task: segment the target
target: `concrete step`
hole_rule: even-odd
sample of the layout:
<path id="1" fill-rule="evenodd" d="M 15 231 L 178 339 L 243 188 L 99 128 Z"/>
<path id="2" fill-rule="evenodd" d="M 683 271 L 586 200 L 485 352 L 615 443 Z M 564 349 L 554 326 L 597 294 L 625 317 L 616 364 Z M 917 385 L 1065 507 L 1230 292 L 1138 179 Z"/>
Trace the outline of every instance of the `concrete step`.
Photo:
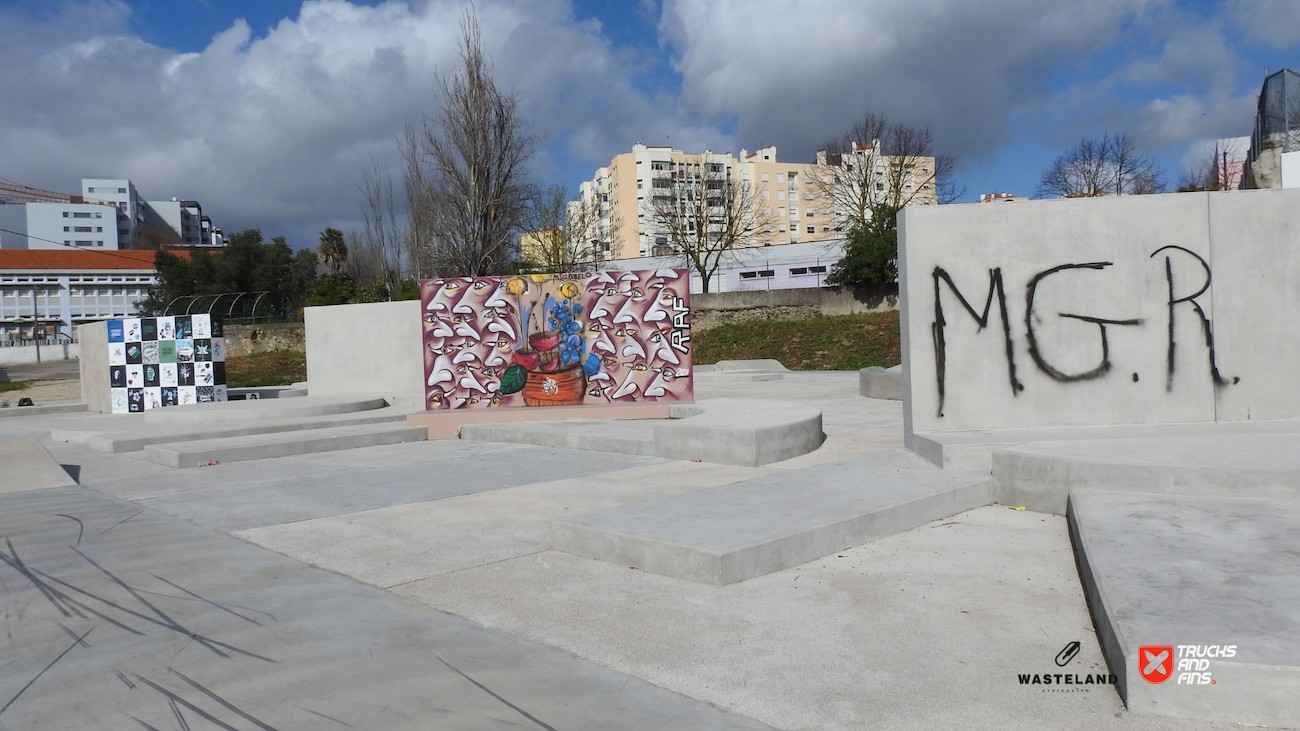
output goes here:
<path id="1" fill-rule="evenodd" d="M 61 441 L 74 441 L 84 443 L 91 448 L 101 452 L 118 453 L 139 451 L 152 444 L 211 439 L 371 424 L 403 422 L 411 410 L 392 407 L 382 409 L 301 419 L 282 419 L 242 422 L 220 422 L 207 426 L 175 426 L 142 424 L 129 430 L 97 431 L 85 436 L 70 434 L 67 429 L 52 433 L 52 438 Z"/>
<path id="2" fill-rule="evenodd" d="M 552 547 L 565 552 L 698 582 L 725 585 L 785 569 L 867 542 L 876 540 L 991 502 L 992 482 L 987 475 L 942 470 L 907 452 L 898 450 L 613 508 L 551 522 Z"/>
<path id="3" fill-rule="evenodd" d="M 21 407 L 11 406 L 7 408 L 0 408 L 0 417 L 11 417 L 43 415 L 65 413 L 87 412 L 88 406 L 84 403 L 72 403 L 68 404 L 59 404 L 37 405 Z M 14 398 L 15 404 L 18 398 Z"/>
<path id="4" fill-rule="evenodd" d="M 1076 489 L 1123 490 L 1127 491 L 1170 494 L 1300 498 L 1300 433 L 1220 434 L 1212 436 L 1175 436 L 1032 443 L 994 452 L 992 474 L 997 483 L 998 501 L 1063 515 L 1069 493 Z"/>
<path id="5" fill-rule="evenodd" d="M 859 369 L 859 391 L 860 395 L 870 398 L 901 401 L 904 397 L 904 379 L 901 364 L 887 369 L 875 366 Z"/>
<path id="6" fill-rule="evenodd" d="M 1068 518 L 1081 578 L 1099 640 L 1120 692 L 1130 712 L 1271 727 L 1300 728 L 1300 561 L 1295 537 L 1300 534 L 1300 500 L 1260 498 L 1161 495 L 1077 490 L 1071 494 Z M 1173 671 L 1159 683 L 1147 682 L 1141 674 L 1150 661 L 1141 650 L 1142 646 L 1173 646 Z M 1188 675 L 1194 668 L 1179 665 L 1187 654 L 1183 646 L 1235 646 L 1231 657 L 1206 657 L 1207 652 L 1195 652 L 1197 678 Z"/>
<path id="7" fill-rule="evenodd" d="M 210 424 L 223 421 L 245 421 L 259 419 L 304 418 L 379 409 L 389 405 L 380 397 L 336 397 L 322 398 L 306 396 L 288 399 L 281 398 L 182 405 L 146 411 L 142 416 L 145 423 L 195 423 Z"/>
<path id="8" fill-rule="evenodd" d="M 174 468 L 203 466 L 210 462 L 222 463 L 254 460 L 425 440 L 427 430 L 423 427 L 412 427 L 401 424 L 382 423 L 368 425 L 292 431 L 286 433 L 266 434 L 148 445 L 144 449 L 144 457 L 150 461 Z"/>

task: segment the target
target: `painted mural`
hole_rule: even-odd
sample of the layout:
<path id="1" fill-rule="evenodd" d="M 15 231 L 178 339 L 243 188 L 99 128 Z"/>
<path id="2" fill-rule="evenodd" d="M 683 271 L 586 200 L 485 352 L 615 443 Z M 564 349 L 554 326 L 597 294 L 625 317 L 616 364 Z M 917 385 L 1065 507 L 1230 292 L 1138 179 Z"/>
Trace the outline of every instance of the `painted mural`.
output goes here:
<path id="1" fill-rule="evenodd" d="M 206 314 L 151 318 L 136 318 L 107 321 L 111 404 L 111 413 L 131 413 L 169 406 L 226 400 L 225 353 L 222 323 L 220 319 Z"/>
<path id="2" fill-rule="evenodd" d="M 667 400 L 693 401 L 688 270 L 646 270 L 422 280 L 421 284 L 427 409 L 585 405 Z"/>

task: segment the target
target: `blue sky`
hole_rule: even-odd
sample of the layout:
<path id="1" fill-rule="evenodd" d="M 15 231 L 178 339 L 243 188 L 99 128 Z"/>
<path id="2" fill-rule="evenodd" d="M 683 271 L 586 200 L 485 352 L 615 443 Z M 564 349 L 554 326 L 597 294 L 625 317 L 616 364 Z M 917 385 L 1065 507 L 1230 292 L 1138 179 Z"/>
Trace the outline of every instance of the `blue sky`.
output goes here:
<path id="1" fill-rule="evenodd" d="M 542 144 L 532 166 L 538 182 L 575 187 L 598 166 L 637 142 L 732 151 L 775 144 L 782 159 L 804 160 L 869 108 L 933 130 L 938 150 L 958 157 L 957 181 L 971 199 L 996 190 L 1028 196 L 1051 159 L 1083 135 L 1125 130 L 1162 165 L 1171 186 L 1208 140 L 1248 134 L 1265 67 L 1300 66 L 1300 3 L 1295 0 L 1090 0 L 626 0 L 479 0 L 476 4 L 501 85 L 515 91 Z M 360 217 L 357 184 L 372 165 L 396 162 L 394 139 L 406 121 L 437 112 L 436 71 L 453 68 L 458 0 L 377 3 L 341 0 L 0 0 L 0 127 L 0 179 L 73 192 L 82 176 L 129 175 L 146 197 L 195 197 L 227 232 L 255 226 L 305 247 L 327 226 L 352 228 Z"/>

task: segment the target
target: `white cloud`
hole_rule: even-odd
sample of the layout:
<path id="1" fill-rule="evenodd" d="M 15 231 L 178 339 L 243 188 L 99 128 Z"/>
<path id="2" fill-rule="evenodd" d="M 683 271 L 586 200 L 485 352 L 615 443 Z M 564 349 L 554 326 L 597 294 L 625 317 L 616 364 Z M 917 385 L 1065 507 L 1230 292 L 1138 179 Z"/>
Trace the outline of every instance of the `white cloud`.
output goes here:
<path id="1" fill-rule="evenodd" d="M 234 23 L 199 53 L 180 54 L 150 45 L 127 31 L 130 9 L 120 2 L 93 1 L 70 6 L 63 14 L 41 21 L 0 9 L 0 63 L 10 71 L 0 78 L 0 176 L 42 187 L 75 191 L 82 176 L 119 175 L 131 177 L 146 197 L 196 197 L 227 231 L 260 225 L 266 234 L 288 233 L 295 245 L 314 245 L 314 233 L 330 225 L 349 225 L 359 206 L 356 186 L 372 155 L 394 160 L 394 139 L 406 120 L 435 112 L 438 93 L 433 74 L 457 67 L 458 0 L 435 0 L 413 7 L 398 1 L 367 8 L 341 0 L 309 0 L 294 19 L 285 19 L 258 39 L 242 20 Z M 572 140 L 574 152 L 599 160 L 625 148 L 639 131 L 673 134 L 675 113 L 664 113 L 632 87 L 626 60 L 604 40 L 595 24 L 577 22 L 565 0 L 478 2 L 477 7 L 485 41 L 503 87 L 518 90 L 525 111 L 544 140 Z M 548 168 L 556 162 L 543 153 L 538 167 Z"/>

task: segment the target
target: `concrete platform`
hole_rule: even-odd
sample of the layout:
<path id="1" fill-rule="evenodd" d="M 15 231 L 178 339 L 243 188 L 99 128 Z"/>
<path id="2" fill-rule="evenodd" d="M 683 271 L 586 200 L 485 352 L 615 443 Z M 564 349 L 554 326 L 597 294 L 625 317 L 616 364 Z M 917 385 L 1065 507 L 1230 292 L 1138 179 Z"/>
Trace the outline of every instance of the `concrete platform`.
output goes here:
<path id="1" fill-rule="evenodd" d="M 1142 439 L 1149 438 L 1283 434 L 1300 434 L 1300 420 L 1274 420 L 1276 421 L 1209 422 L 1174 424 L 1138 424 L 1099 426 L 1078 426 L 1022 429 L 1007 429 L 904 433 L 905 446 L 932 463 L 946 469 L 991 470 L 993 452 L 1032 443 L 1108 439 Z"/>
<path id="2" fill-rule="evenodd" d="M 33 440 L 17 440 L 13 441 L 0 441 L 0 494 L 33 489 L 70 486 L 78 484 L 40 442 Z"/>
<path id="3" fill-rule="evenodd" d="M 598 406 L 568 406 L 537 408 L 438 409 L 412 413 L 407 418 L 407 425 L 427 427 L 428 439 L 457 439 L 462 426 L 472 424 L 518 424 L 522 422 L 554 422 L 646 419 L 666 419 L 672 415 L 673 405 L 666 403 L 633 403 Z"/>
<path id="4" fill-rule="evenodd" d="M 783 380 L 784 376 L 780 373 L 762 369 L 738 369 L 734 370 L 716 370 L 693 374 L 693 379 L 698 383 L 758 382 Z"/>
<path id="5" fill-rule="evenodd" d="M 273 419 L 242 422 L 224 422 L 203 426 L 174 426 L 141 424 L 129 430 L 97 431 L 81 433 L 70 430 L 51 430 L 51 438 L 60 441 L 82 443 L 98 451 L 110 453 L 137 452 L 152 444 L 222 438 L 371 424 L 404 422 L 409 410 L 391 407 L 367 411 L 298 419 Z"/>
<path id="6" fill-rule="evenodd" d="M 904 384 L 901 364 L 887 369 L 875 366 L 859 369 L 859 394 L 865 397 L 889 400 L 903 401 L 904 395 Z"/>
<path id="7" fill-rule="evenodd" d="M 89 409 L 86 403 L 70 403 L 68 404 L 52 404 L 21 407 L 12 406 L 7 408 L 0 409 L 0 418 L 7 417 L 12 417 L 69 413 L 84 412 Z"/>
<path id="8" fill-rule="evenodd" d="M 227 463 L 323 452 L 425 440 L 425 430 L 420 427 L 384 423 L 369 425 L 310 430 L 149 445 L 144 448 L 144 457 L 149 461 L 175 468 L 204 466 L 207 462 Z"/>
<path id="9" fill-rule="evenodd" d="M 273 399 L 184 405 L 146 411 L 141 416 L 145 423 L 210 423 L 259 419 L 302 418 L 379 409 L 389 405 L 380 397 L 333 397 L 329 398 L 303 397 L 291 399 Z"/>
<path id="10" fill-rule="evenodd" d="M 671 419 L 632 421 L 625 420 L 512 423 L 467 425 L 460 427 L 460 438 L 468 439 L 653 456 L 740 466 L 758 466 L 799 456 L 816 450 L 824 440 L 820 410 L 808 405 L 782 401 L 723 398 L 670 407 Z"/>
<path id="11" fill-rule="evenodd" d="M 1180 496 L 1082 490 L 1072 493 L 1068 517 L 1080 574 L 1101 645 L 1130 712 L 1274 727 L 1300 727 L 1300 555 L 1296 550 L 1296 536 L 1300 534 L 1300 500 L 1233 497 Z M 1205 684 L 1192 684 L 1178 664 L 1188 646 L 1236 646 L 1232 658 L 1204 658 Z M 1173 646 L 1175 663 L 1168 679 L 1158 684 L 1146 681 L 1140 673 L 1147 664 L 1140 646 Z"/>
<path id="12" fill-rule="evenodd" d="M 985 475 L 940 470 L 901 450 L 640 502 L 551 522 L 551 543 L 556 550 L 702 583 L 726 585 L 785 569 L 991 502 L 993 482 Z"/>
<path id="13" fill-rule="evenodd" d="M 1067 497 L 1075 489 L 1119 490 L 1165 494 L 1269 497 L 1300 499 L 1300 433 L 1264 433 L 1206 436 L 1161 437 L 1045 442 L 1021 445 L 994 453 L 992 474 L 997 483 L 999 501 L 1042 512 L 1065 513 Z"/>

